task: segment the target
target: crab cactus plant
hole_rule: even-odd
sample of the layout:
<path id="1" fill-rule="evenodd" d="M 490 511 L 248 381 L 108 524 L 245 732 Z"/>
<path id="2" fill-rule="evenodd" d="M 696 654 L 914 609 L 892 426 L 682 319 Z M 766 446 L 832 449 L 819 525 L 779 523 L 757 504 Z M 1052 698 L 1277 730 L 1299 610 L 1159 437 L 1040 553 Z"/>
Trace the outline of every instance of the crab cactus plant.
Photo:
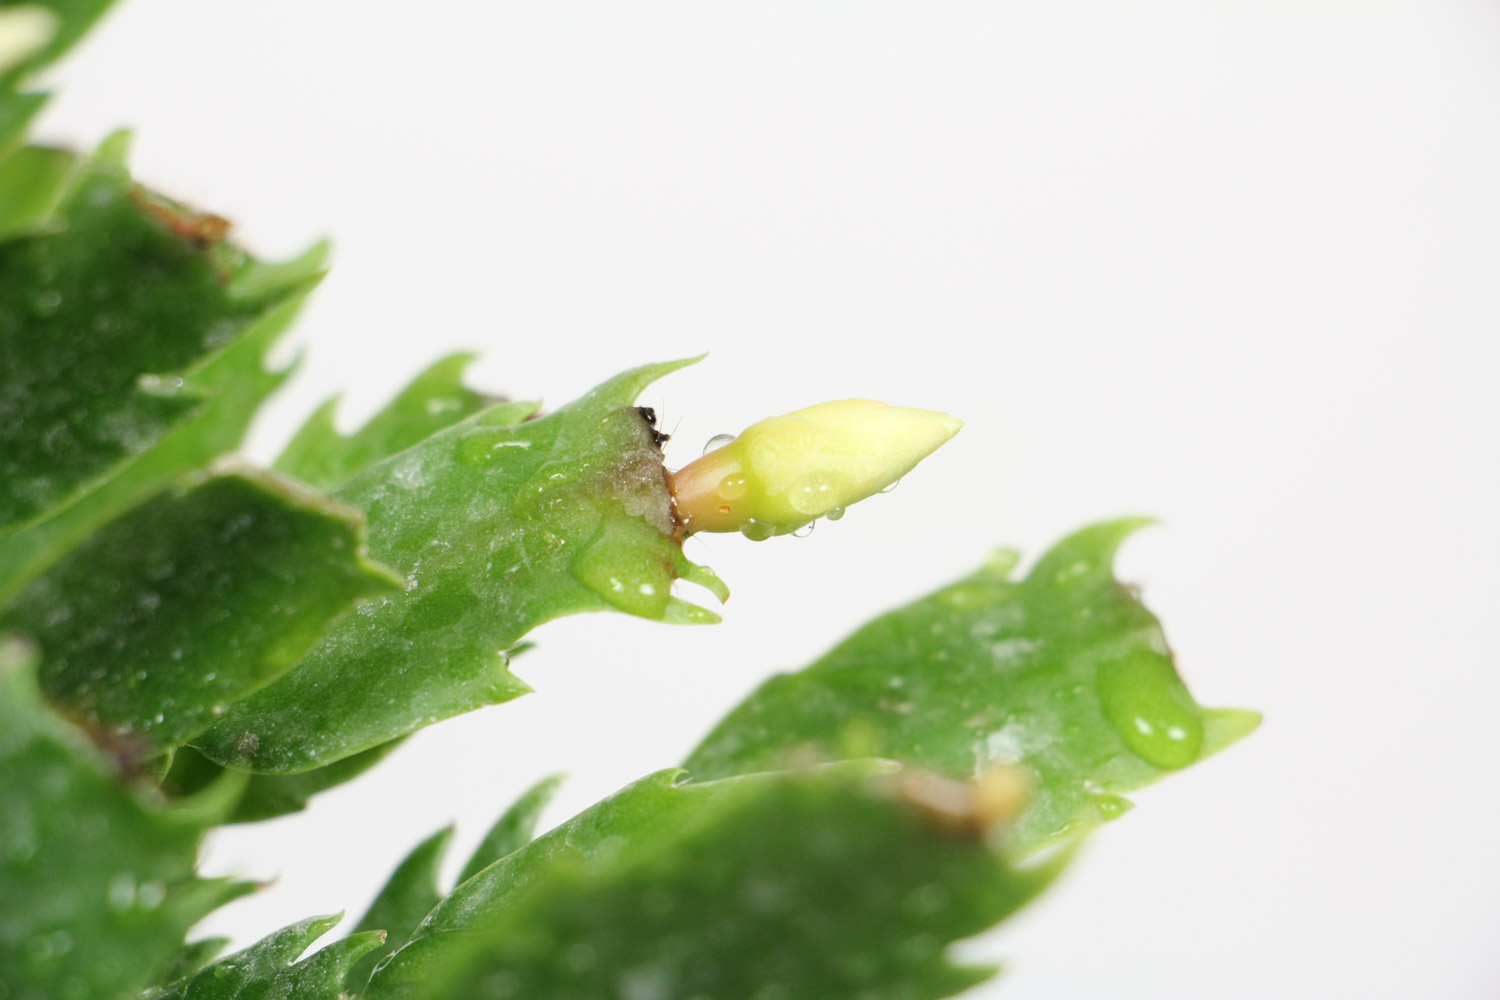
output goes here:
<path id="1" fill-rule="evenodd" d="M 447 830 L 418 845 L 341 939 L 303 957 L 338 918 L 301 919 L 222 959 L 223 941 L 194 939 L 194 923 L 255 886 L 197 874 L 198 847 L 207 829 L 297 812 L 314 795 L 369 770 L 415 729 L 528 692 L 507 657 L 540 623 L 609 609 L 667 624 L 713 624 L 718 614 L 676 593 L 684 581 L 725 600 L 726 585 L 681 549 L 689 533 L 739 530 L 756 540 L 792 532 L 879 492 L 956 434 L 958 421 L 939 413 L 847 399 L 768 419 L 681 469 L 668 470 L 653 413 L 636 405 L 643 388 L 688 362 L 645 364 L 552 411 L 467 387 L 464 355 L 438 361 L 355 433 L 337 431 L 332 402 L 315 412 L 268 470 L 232 458 L 252 414 L 288 375 L 265 359 L 325 270 L 323 247 L 286 263 L 261 262 L 229 240 L 228 222 L 141 187 L 129 174 L 124 135 L 85 155 L 24 142 L 30 120 L 45 101 L 26 81 L 85 32 L 104 2 L 0 4 L 0 996 L 10 1000 L 562 997 L 943 997 L 963 991 L 994 971 L 952 962 L 947 946 L 1002 921 L 1050 884 L 1080 837 L 1128 809 L 1126 794 L 1223 749 L 1256 726 L 1254 713 L 1200 708 L 1181 681 L 1156 618 L 1112 575 L 1112 555 L 1140 521 L 1110 520 L 1067 537 L 1018 576 L 1015 553 L 995 552 L 971 575 L 872 620 L 803 670 L 777 676 L 746 697 L 681 764 L 647 776 L 540 836 L 532 834 L 557 780 L 547 779 L 505 810 L 452 885 L 438 881 Z"/>

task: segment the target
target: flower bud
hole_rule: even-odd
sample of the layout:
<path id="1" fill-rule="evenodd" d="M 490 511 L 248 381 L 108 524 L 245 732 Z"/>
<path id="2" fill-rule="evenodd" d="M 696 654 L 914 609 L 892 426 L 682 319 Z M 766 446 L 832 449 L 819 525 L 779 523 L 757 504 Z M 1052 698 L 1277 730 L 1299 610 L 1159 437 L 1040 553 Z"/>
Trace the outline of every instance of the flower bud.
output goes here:
<path id="1" fill-rule="evenodd" d="M 892 485 L 956 433 L 963 423 L 945 414 L 865 400 L 844 400 L 825 403 L 755 423 L 729 444 L 708 453 L 671 476 L 676 513 L 685 533 L 738 531 L 757 540 L 794 531 L 820 517 L 835 513 Z"/>
<path id="2" fill-rule="evenodd" d="M 53 39 L 58 27 L 58 17 L 45 7 L 33 4 L 25 4 L 0 11 L 0 76 L 23 63 L 45 47 Z"/>

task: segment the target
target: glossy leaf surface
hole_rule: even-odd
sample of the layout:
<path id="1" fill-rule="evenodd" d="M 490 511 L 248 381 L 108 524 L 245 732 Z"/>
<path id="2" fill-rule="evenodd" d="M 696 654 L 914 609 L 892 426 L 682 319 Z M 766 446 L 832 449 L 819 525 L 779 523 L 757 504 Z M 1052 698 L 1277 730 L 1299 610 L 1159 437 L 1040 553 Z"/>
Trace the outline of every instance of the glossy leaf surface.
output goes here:
<path id="1" fill-rule="evenodd" d="M 0 90 L 0 157 L 4 157 L 21 142 L 32 120 L 40 111 L 46 100 L 45 95 L 9 93 Z"/>
<path id="2" fill-rule="evenodd" d="M 0 243 L 0 270 L 7 278 L 0 290 L 0 534 L 9 533 L 70 501 L 202 410 L 206 398 L 182 376 L 237 339 L 268 303 L 231 295 L 229 263 L 215 246 L 181 233 L 193 220 L 142 195 L 116 161 L 101 155 L 88 163 L 58 212 L 58 231 Z"/>
<path id="3" fill-rule="evenodd" d="M 120 745 L 131 744 L 142 758 L 173 748 L 206 728 L 231 703 L 268 683 L 297 663 L 324 631 L 358 599 L 400 590 L 400 581 L 365 558 L 363 515 L 284 479 L 243 468 L 170 490 L 112 522 L 26 589 L 0 617 L 0 628 L 27 634 L 41 647 L 40 682 L 51 701 Z"/>
<path id="4" fill-rule="evenodd" d="M 193 868 L 202 827 L 213 815 L 157 808 L 122 783 L 113 766 L 89 741 L 45 706 L 18 644 L 0 640 L 0 875 L 0 994 L 11 1000 L 107 1000 L 132 996 L 166 970 L 181 952 L 186 929 L 212 909 L 243 891 L 241 886 L 195 878 Z"/>
<path id="5" fill-rule="evenodd" d="M 167 970 L 160 978 L 161 983 L 174 983 L 179 980 L 189 977 L 209 964 L 223 952 L 230 942 L 229 938 L 217 937 L 190 942 L 181 949 Z"/>
<path id="6" fill-rule="evenodd" d="M 401 744 L 402 740 L 394 740 L 340 760 L 327 766 L 295 774 L 244 774 L 245 787 L 232 812 L 222 821 L 227 824 L 257 822 L 301 811 L 315 795 L 361 776 Z M 162 784 L 163 791 L 174 798 L 194 794 L 224 777 L 227 769 L 205 757 L 188 745 L 177 750 Z"/>
<path id="7" fill-rule="evenodd" d="M 529 997 L 572 998 L 813 997 L 924 998 L 950 995 L 987 977 L 991 970 L 957 967 L 944 957 L 948 944 L 993 925 L 1022 905 L 1052 877 L 1054 869 L 1016 870 L 974 829 L 959 829 L 901 796 L 894 776 L 861 766 L 682 785 L 668 772 L 639 781 L 465 882 L 424 921 L 414 937 L 371 981 L 371 998 Z"/>
<path id="8" fill-rule="evenodd" d="M 52 215 L 78 165 L 77 157 L 65 151 L 28 146 L 0 159 L 0 241 L 27 234 L 44 225 Z M 0 143 L 3 143 L 4 124 L 0 122 Z"/>
<path id="9" fill-rule="evenodd" d="M 420 375 L 360 429 L 348 436 L 339 432 L 334 423 L 338 401 L 335 397 L 319 408 L 293 438 L 274 465 L 276 469 L 323 490 L 332 490 L 358 473 L 499 401 L 468 389 L 462 382 L 463 372 L 474 356 L 460 353 L 441 360 Z M 519 423 L 535 411 L 535 404 L 517 404 L 516 415 L 502 420 Z"/>
<path id="10" fill-rule="evenodd" d="M 415 927 L 444 896 L 439 881 L 439 869 L 454 830 L 449 827 L 438 832 L 414 848 L 398 865 L 356 927 L 355 933 L 378 931 L 385 935 L 382 947 L 372 950 L 353 965 L 347 978 L 347 989 L 354 994 L 363 988 L 378 961 L 406 943 Z"/>
<path id="11" fill-rule="evenodd" d="M 315 940 L 338 923 L 341 916 L 313 918 L 288 926 L 246 949 L 206 967 L 187 978 L 147 994 L 145 1000 L 340 1000 L 350 965 L 380 944 L 384 937 L 377 933 L 358 934 L 335 942 L 299 962 L 298 958 Z"/>
<path id="12" fill-rule="evenodd" d="M 350 993 L 362 992 L 376 964 L 408 942 L 414 929 L 445 896 L 440 884 L 440 867 L 454 831 L 450 826 L 418 845 L 397 867 L 356 928 L 356 932 L 381 930 L 387 935 L 384 945 L 361 958 L 352 969 L 347 984 Z M 499 858 L 525 847 L 531 841 L 537 818 L 560 784 L 560 776 L 545 779 L 524 793 L 499 819 L 488 832 L 456 881 L 461 883 Z M 275 781 L 277 776 L 256 776 Z"/>
<path id="13" fill-rule="evenodd" d="M 1158 621 L 1111 572 L 1116 547 L 1142 522 L 1118 521 L 1083 530 L 1055 546 L 1023 580 L 1012 579 L 1015 554 L 1002 552 L 978 573 L 874 620 L 802 672 L 774 677 L 731 713 L 691 755 L 685 766 L 696 776 L 710 777 L 772 769 L 794 759 L 880 756 L 960 778 L 999 764 L 1021 764 L 1033 774 L 1033 802 L 1018 824 L 1018 843 L 1032 849 L 1113 818 L 1130 806 L 1121 796 L 1220 750 L 1255 728 L 1258 715 L 1232 710 L 1204 710 L 1195 703 L 1178 676 Z"/>
<path id="14" fill-rule="evenodd" d="M 716 582 L 686 560 L 673 536 L 663 470 L 650 427 L 631 403 L 644 387 L 681 364 L 644 367 L 618 377 L 548 416 L 516 424 L 516 404 L 502 404 L 474 415 L 360 474 L 333 494 L 367 513 L 371 556 L 407 576 L 406 592 L 370 602 L 338 622 L 295 670 L 229 709 L 194 745 L 221 765 L 288 774 L 323 766 L 455 714 L 516 697 L 529 689 L 509 672 L 504 651 L 537 625 L 563 615 L 614 608 L 646 618 L 671 622 L 717 621 L 717 616 L 670 595 L 674 577 Z"/>
<path id="15" fill-rule="evenodd" d="M 495 862 L 524 847 L 532 841 L 537 823 L 543 810 L 551 800 L 562 783 L 562 776 L 553 776 L 539 782 L 522 795 L 494 824 L 466 863 L 457 880 L 461 884 Z"/>
<path id="16" fill-rule="evenodd" d="M 0 605 L 60 555 L 123 510 L 158 491 L 166 483 L 238 445 L 259 404 L 284 380 L 286 372 L 267 372 L 263 359 L 322 275 L 327 248 L 321 246 L 289 264 L 267 265 L 248 259 L 223 243 L 211 251 L 166 230 L 163 220 L 145 208 L 120 164 L 125 141 L 116 137 L 97 154 L 72 201 L 102 190 L 104 205 L 66 215 L 66 232 L 0 244 L 0 255 L 33 256 L 25 281 L 62 262 L 50 259 L 49 240 L 81 244 L 85 248 L 66 260 L 71 285 L 90 290 L 96 277 L 107 294 L 100 308 L 74 297 L 77 315 L 64 315 L 60 288 L 7 282 L 0 303 L 0 344 L 12 337 L 33 342 L 24 355 L 0 358 L 0 380 L 16 394 L 0 420 L 27 442 L 24 450 L 0 454 L 29 478 L 8 487 L 32 498 L 11 506 L 9 527 L 0 528 Z M 110 227 L 93 217 L 101 214 L 177 264 L 185 277 L 150 256 L 130 256 L 130 241 L 112 249 L 96 246 L 113 238 Z M 166 346 L 131 339 L 131 332 L 151 320 L 150 302 L 173 319 L 166 329 L 179 336 Z M 103 440 L 93 458 L 68 437 L 74 419 Z M 196 283 L 199 305 L 218 303 L 224 310 L 193 311 L 189 299 L 171 300 L 176 285 Z M 106 351 L 81 373 L 71 370 L 71 354 L 92 352 L 96 344 Z M 201 351 L 174 370 L 162 371 L 162 364 L 187 352 L 196 335 Z M 163 301 L 133 302 L 135 284 L 155 289 Z M 143 395 L 152 421 L 134 422 L 133 409 Z M 40 424 L 41 410 L 66 410 L 66 419 Z M 68 453 L 53 470 L 49 457 L 61 448 Z M 106 383 L 96 403 L 96 379 Z M 17 518 L 35 517 L 18 529 Z M 111 406 L 124 414 L 110 419 Z"/>

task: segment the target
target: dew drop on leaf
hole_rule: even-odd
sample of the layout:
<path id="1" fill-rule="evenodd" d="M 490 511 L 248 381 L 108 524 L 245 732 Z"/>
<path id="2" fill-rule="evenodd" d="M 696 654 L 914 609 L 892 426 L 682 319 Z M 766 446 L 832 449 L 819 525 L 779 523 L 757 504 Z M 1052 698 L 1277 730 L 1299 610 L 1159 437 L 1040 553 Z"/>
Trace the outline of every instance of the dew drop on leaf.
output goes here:
<path id="1" fill-rule="evenodd" d="M 1185 767 L 1197 759 L 1203 743 L 1203 730 L 1200 712 L 1178 677 L 1169 658 L 1154 651 L 1142 650 L 1101 665 L 1098 672 L 1098 691 L 1104 713 L 1131 751 L 1156 767 L 1171 769 Z"/>

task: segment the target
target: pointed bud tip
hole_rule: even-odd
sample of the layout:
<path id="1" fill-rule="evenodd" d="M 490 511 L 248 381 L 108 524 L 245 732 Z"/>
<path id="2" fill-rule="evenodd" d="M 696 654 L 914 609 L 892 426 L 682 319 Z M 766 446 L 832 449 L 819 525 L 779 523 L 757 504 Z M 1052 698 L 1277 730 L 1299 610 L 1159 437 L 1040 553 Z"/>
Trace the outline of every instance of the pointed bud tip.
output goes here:
<path id="1" fill-rule="evenodd" d="M 755 539 L 793 532 L 816 519 L 887 489 L 963 428 L 961 421 L 947 414 L 918 408 L 896 407 L 870 400 L 853 399 L 828 402 L 757 422 L 735 439 L 679 471 L 672 479 L 678 514 L 687 532 L 740 530 Z"/>

